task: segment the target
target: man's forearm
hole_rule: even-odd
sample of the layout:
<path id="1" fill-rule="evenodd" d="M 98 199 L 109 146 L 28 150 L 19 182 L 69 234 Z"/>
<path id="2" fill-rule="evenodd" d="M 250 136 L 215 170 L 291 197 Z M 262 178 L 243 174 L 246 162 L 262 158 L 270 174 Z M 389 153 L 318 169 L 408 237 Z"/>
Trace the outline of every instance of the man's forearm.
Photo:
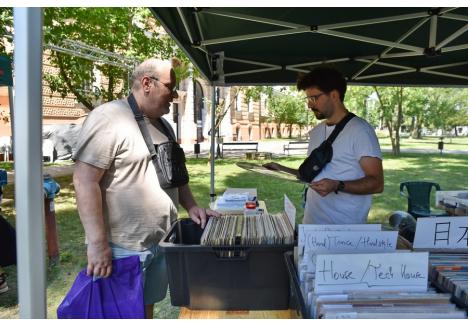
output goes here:
<path id="1" fill-rule="evenodd" d="M 179 191 L 179 201 L 182 206 L 188 212 L 193 206 L 197 206 L 197 204 L 194 198 L 188 183 L 187 184 L 180 187 L 179 188 L 178 193 Z"/>
<path id="2" fill-rule="evenodd" d="M 383 182 L 380 178 L 372 176 L 366 176 L 360 179 L 349 181 L 344 181 L 345 188 L 342 191 L 347 193 L 363 195 L 378 193 L 381 193 L 383 190 Z M 338 179 L 336 185 L 338 188 Z"/>

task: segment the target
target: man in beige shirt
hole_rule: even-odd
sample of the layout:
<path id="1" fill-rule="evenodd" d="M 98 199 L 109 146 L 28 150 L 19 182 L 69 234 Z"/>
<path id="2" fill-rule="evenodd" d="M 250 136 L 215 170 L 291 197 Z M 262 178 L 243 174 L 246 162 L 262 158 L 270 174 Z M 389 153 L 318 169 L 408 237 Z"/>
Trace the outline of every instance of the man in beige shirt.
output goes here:
<path id="1" fill-rule="evenodd" d="M 194 199 L 188 184 L 166 191 L 161 188 L 149 152 L 129 104 L 126 99 L 113 101 L 99 106 L 90 113 L 82 128 L 74 157 L 76 164 L 73 178 L 80 217 L 87 239 L 88 275 L 107 277 L 112 273 L 112 259 L 138 254 L 143 267 L 146 317 L 152 319 L 154 303 L 164 299 L 167 289 L 167 278 L 163 257 L 156 246 L 177 216 L 178 201 L 188 211 L 189 217 L 203 228 L 206 223 L 207 215 L 219 216 L 218 213 L 199 207 Z M 143 113 L 148 130 L 155 144 L 160 143 L 157 120 L 169 112 L 170 104 L 177 95 L 175 90 L 176 78 L 170 63 L 154 59 L 149 59 L 138 66 L 132 76 L 131 89 L 139 109 Z"/>

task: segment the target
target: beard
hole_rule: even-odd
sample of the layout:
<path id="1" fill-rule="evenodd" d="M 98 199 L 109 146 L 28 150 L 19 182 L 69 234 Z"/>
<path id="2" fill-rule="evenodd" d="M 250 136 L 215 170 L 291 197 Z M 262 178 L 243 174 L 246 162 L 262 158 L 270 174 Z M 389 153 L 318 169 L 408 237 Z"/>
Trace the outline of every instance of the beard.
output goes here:
<path id="1" fill-rule="evenodd" d="M 325 119 L 326 118 L 325 115 L 317 110 L 314 109 L 312 110 L 316 118 L 316 119 L 321 120 Z"/>

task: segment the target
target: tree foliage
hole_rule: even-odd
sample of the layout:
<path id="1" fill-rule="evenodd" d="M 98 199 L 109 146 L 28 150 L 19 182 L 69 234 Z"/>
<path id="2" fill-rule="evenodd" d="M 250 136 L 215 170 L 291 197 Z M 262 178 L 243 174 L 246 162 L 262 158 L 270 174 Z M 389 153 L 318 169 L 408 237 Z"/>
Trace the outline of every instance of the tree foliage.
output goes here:
<path id="1" fill-rule="evenodd" d="M 157 57 L 163 59 L 169 59 L 175 56 L 183 57 L 171 39 L 161 29 L 149 10 L 145 8 L 46 8 L 44 12 L 44 44 L 62 45 L 67 40 L 75 41 L 116 54 L 118 56 L 133 59 L 136 64 L 150 57 Z M 53 92 L 57 91 L 63 96 L 70 92 L 74 94 L 79 102 L 92 110 L 97 100 L 109 101 L 124 96 L 128 91 L 128 69 L 94 61 L 51 50 L 50 63 L 59 68 L 59 75 L 46 75 L 45 78 Z M 102 78 L 103 82 L 97 82 L 96 77 L 96 71 Z"/>
<path id="2" fill-rule="evenodd" d="M 270 121 L 275 121 L 278 125 L 278 134 L 280 138 L 282 138 L 281 129 L 281 124 L 287 124 L 289 127 L 289 138 L 292 138 L 292 130 L 293 124 L 297 124 L 302 125 L 309 124 L 310 120 L 309 119 L 313 116 L 308 114 L 304 99 L 296 92 L 287 89 L 277 92 L 273 92 L 269 102 L 269 112 L 268 112 Z"/>
<path id="3" fill-rule="evenodd" d="M 80 42 L 95 49 L 103 50 L 113 54 L 117 58 L 127 58 L 127 64 L 132 62 L 136 64 L 147 58 L 156 57 L 164 60 L 176 57 L 180 59 L 176 74 L 183 78 L 188 76 L 188 59 L 176 46 L 172 40 L 164 31 L 147 8 L 105 8 L 49 7 L 44 9 L 44 48 L 48 49 L 52 45 L 63 47 L 70 49 L 69 40 L 73 43 Z M 64 97 L 71 93 L 76 97 L 78 101 L 91 111 L 100 100 L 109 101 L 124 96 L 128 91 L 129 69 L 109 64 L 102 61 L 97 61 L 77 55 L 66 54 L 55 50 L 50 50 L 49 63 L 59 69 L 59 73 L 44 73 L 44 79 L 48 84 L 52 91 L 60 93 Z M 9 33 L 13 25 L 12 12 L 11 8 L 0 8 L 0 28 L 3 35 Z M 0 52 L 4 52 L 7 39 L 3 38 L 0 42 Z M 80 50 L 84 54 L 96 53 L 96 51 L 86 51 Z M 102 54 L 101 58 L 110 58 Z"/>

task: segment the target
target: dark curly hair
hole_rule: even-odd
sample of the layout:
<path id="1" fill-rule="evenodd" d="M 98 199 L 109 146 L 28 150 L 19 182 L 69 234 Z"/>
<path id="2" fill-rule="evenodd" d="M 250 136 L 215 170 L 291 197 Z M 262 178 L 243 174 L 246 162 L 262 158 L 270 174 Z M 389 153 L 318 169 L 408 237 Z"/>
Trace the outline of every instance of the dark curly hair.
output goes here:
<path id="1" fill-rule="evenodd" d="M 306 74 L 299 76 L 297 83 L 297 90 L 304 90 L 311 87 L 317 87 L 322 91 L 326 93 L 330 93 L 331 91 L 336 90 L 339 92 L 341 100 L 343 103 L 347 87 L 347 83 L 345 79 L 341 73 L 334 68 L 327 66 L 319 66 L 310 72 Z"/>

